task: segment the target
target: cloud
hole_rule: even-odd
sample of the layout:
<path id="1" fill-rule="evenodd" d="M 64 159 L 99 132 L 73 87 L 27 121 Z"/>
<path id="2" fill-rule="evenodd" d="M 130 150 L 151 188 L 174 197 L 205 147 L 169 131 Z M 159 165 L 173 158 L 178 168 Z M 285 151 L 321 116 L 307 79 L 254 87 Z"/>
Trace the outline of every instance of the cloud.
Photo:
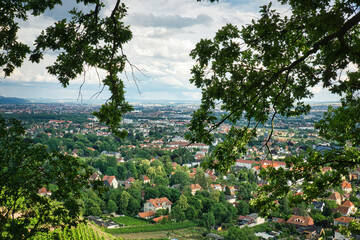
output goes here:
<path id="1" fill-rule="evenodd" d="M 171 0 L 124 0 L 128 10 L 128 15 L 124 18 L 125 24 L 129 25 L 134 37 L 129 43 L 124 44 L 123 48 L 125 53 L 132 64 L 143 71 L 147 78 L 135 69 L 127 66 L 128 81 L 124 73 L 121 77 L 125 83 L 126 96 L 133 99 L 150 99 L 164 100 L 168 99 L 175 100 L 200 99 L 201 95 L 200 90 L 189 83 L 190 76 L 190 70 L 195 61 L 189 56 L 190 51 L 195 48 L 196 43 L 202 38 L 213 38 L 218 29 L 228 23 L 233 23 L 241 28 L 241 25 L 250 23 L 252 19 L 259 17 L 259 6 L 268 4 L 269 0 L 233 0 L 221 1 L 212 4 L 208 1 L 183 0 L 179 1 Z M 55 61 L 56 53 L 46 53 L 44 59 L 39 65 L 26 62 L 23 67 L 16 70 L 12 76 L 5 80 L 17 85 L 2 85 L 4 92 L 13 94 L 20 97 L 24 93 L 28 98 L 31 94 L 36 96 L 58 98 L 62 96 L 67 97 L 73 96 L 76 100 L 78 93 L 78 88 L 85 78 L 86 82 L 83 90 L 84 98 L 90 97 L 99 90 L 99 75 L 101 80 L 105 75 L 105 71 L 97 71 L 93 68 L 86 69 L 86 74 L 71 82 L 68 89 L 62 89 L 56 77 L 49 75 L 46 70 L 46 66 L 50 65 Z M 75 5 L 69 1 L 64 1 L 64 5 L 53 10 L 47 11 L 45 15 L 37 17 L 29 17 L 28 21 L 19 23 L 21 27 L 18 39 L 32 45 L 36 36 L 44 29 L 55 21 L 67 16 L 67 12 Z M 110 14 L 115 4 L 114 0 L 106 0 L 105 14 Z M 132 72 L 138 79 L 138 85 L 142 94 L 138 93 L 137 87 L 132 78 Z M 285 12 L 286 6 L 275 5 L 281 13 Z M 312 90 L 321 94 L 321 89 L 317 86 Z M 81 4 L 76 6 L 82 9 L 90 9 Z M 109 96 L 105 89 L 102 95 Z M 15 91 L 17 86 L 20 91 Z M 58 95 L 55 93 L 58 88 Z"/>
<path id="2" fill-rule="evenodd" d="M 178 28 L 182 28 L 200 24 L 201 25 L 206 25 L 212 22 L 214 20 L 207 15 L 203 14 L 199 14 L 196 18 L 189 17 L 185 17 L 178 15 L 164 15 L 156 16 L 153 14 L 148 14 L 137 13 L 128 15 L 127 22 L 131 25 L 137 25 L 147 27 L 155 27 Z"/>

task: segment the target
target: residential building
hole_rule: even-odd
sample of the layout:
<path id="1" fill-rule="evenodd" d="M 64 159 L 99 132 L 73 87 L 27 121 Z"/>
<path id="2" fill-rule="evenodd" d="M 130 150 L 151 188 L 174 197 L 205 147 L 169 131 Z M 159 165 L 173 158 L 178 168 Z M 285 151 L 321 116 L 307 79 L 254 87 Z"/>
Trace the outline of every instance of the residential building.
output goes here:
<path id="1" fill-rule="evenodd" d="M 344 192 L 349 193 L 352 191 L 352 187 L 350 183 L 345 180 L 344 182 L 343 180 L 341 187 Z"/>
<path id="2" fill-rule="evenodd" d="M 347 216 L 344 216 L 334 219 L 334 226 L 341 225 L 348 227 L 350 222 L 351 221 L 355 219 L 352 218 Z"/>
<path id="3" fill-rule="evenodd" d="M 340 193 L 336 192 L 333 192 L 328 198 L 328 200 L 333 200 L 335 201 L 337 205 L 341 205 L 342 199 L 342 195 L 341 197 Z"/>
<path id="4" fill-rule="evenodd" d="M 51 191 L 49 191 L 44 187 L 42 187 L 42 188 L 38 190 L 38 194 L 41 196 L 51 196 L 52 195 Z"/>
<path id="5" fill-rule="evenodd" d="M 191 184 L 190 186 L 191 190 L 191 194 L 194 195 L 195 195 L 196 191 L 200 191 L 203 190 L 201 186 L 198 184 Z"/>
<path id="6" fill-rule="evenodd" d="M 150 179 L 146 176 L 144 175 L 142 176 L 143 182 L 144 184 L 149 183 L 150 183 Z"/>
<path id="7" fill-rule="evenodd" d="M 314 201 L 312 203 L 314 207 L 315 210 L 319 210 L 319 211 L 323 212 L 324 206 L 325 208 L 325 204 L 324 202 Z"/>
<path id="8" fill-rule="evenodd" d="M 312 218 L 307 216 L 304 216 L 292 215 L 286 223 L 295 225 L 297 227 L 306 227 L 312 225 L 314 225 L 314 222 Z"/>
<path id="9" fill-rule="evenodd" d="M 223 189 L 221 185 L 219 184 L 211 184 L 210 187 L 214 190 L 224 191 L 223 190 Z"/>
<path id="10" fill-rule="evenodd" d="M 105 175 L 102 180 L 106 186 L 113 188 L 118 188 L 118 181 L 117 181 L 115 176 L 109 176 Z"/>
<path id="11" fill-rule="evenodd" d="M 296 231 L 302 235 L 304 235 L 306 239 L 321 239 L 321 236 L 325 236 L 325 232 L 323 228 L 318 226 L 310 225 L 311 226 L 301 227 L 296 230 Z"/>
<path id="12" fill-rule="evenodd" d="M 168 198 L 164 197 L 163 198 L 159 198 L 151 199 L 147 200 L 144 204 L 144 210 L 145 212 L 149 211 L 153 211 L 155 212 L 160 209 L 167 209 L 170 214 L 171 210 L 171 207 L 172 203 Z"/>

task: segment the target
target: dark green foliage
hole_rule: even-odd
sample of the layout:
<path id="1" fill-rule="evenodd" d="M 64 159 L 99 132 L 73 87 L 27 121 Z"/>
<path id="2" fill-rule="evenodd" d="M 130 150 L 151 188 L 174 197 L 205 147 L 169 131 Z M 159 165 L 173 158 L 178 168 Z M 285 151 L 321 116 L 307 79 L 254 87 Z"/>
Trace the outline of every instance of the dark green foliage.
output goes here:
<path id="1" fill-rule="evenodd" d="M 237 206 L 238 213 L 239 215 L 243 215 L 244 216 L 249 214 L 249 204 L 245 201 L 239 201 L 239 202 Z"/>
<path id="2" fill-rule="evenodd" d="M 221 203 L 216 203 L 211 207 L 211 211 L 213 214 L 214 215 L 216 224 L 222 224 L 220 223 L 230 222 L 231 215 L 230 214 L 229 210 Z"/>
<path id="3" fill-rule="evenodd" d="M 211 144 L 214 139 L 212 131 L 225 122 L 236 125 L 240 119 L 245 118 L 248 122 L 242 128 L 232 127 L 223 141 L 215 147 L 210 159 L 204 166 L 214 168 L 224 174 L 245 151 L 245 147 L 256 135 L 257 126 L 266 122 L 271 123 L 272 129 L 264 145 L 269 148 L 268 143 L 272 137 L 274 122 L 277 116 L 290 117 L 305 114 L 310 111 L 310 106 L 303 101 L 313 96 L 311 88 L 318 85 L 342 96 L 342 106 L 336 109 L 330 108 L 321 121 L 316 126 L 319 130 L 320 136 L 329 141 L 334 141 L 343 148 L 321 153 L 310 151 L 286 159 L 288 170 L 268 168 L 259 175 L 269 183 L 258 191 L 257 198 L 251 201 L 263 215 L 277 208 L 275 200 L 292 195 L 290 183 L 302 189 L 304 194 L 300 196 L 290 197 L 290 201 L 295 204 L 304 201 L 309 202 L 316 197 L 325 197 L 328 188 L 339 184 L 341 174 L 345 176 L 360 163 L 360 155 L 355 146 L 359 145 L 359 79 L 360 73 L 357 67 L 360 62 L 359 50 L 360 45 L 359 28 L 360 19 L 359 2 L 350 0 L 342 1 L 320 0 L 302 1 L 280 0 L 281 4 L 289 4 L 289 14 L 282 14 L 273 9 L 270 4 L 261 7 L 260 18 L 241 28 L 233 24 L 228 24 L 219 30 L 213 39 L 202 39 L 190 55 L 196 62 L 191 71 L 193 76 L 190 81 L 202 90 L 202 99 L 200 108 L 194 112 L 189 129 L 188 140 Z M 220 116 L 215 114 L 214 109 L 220 101 L 222 110 L 227 113 Z M 323 166 L 331 167 L 333 171 L 323 174 L 321 170 Z"/>
<path id="4" fill-rule="evenodd" d="M 185 214 L 181 208 L 181 207 L 177 205 L 175 206 L 171 209 L 171 211 L 170 215 L 171 219 L 172 219 L 176 222 L 182 222 L 186 220 L 186 218 Z"/>
<path id="5" fill-rule="evenodd" d="M 247 227 L 243 228 L 240 228 L 236 226 L 234 226 L 230 228 L 225 237 L 225 240 L 254 240 L 258 239 L 254 234 L 253 230 L 252 229 Z"/>
<path id="6" fill-rule="evenodd" d="M 27 239 L 34 235 L 39 231 L 47 231 L 53 226 L 75 225 L 79 219 L 82 204 L 81 199 L 83 189 L 90 187 L 88 179 L 92 172 L 87 166 L 78 159 L 60 154 L 55 152 L 50 153 L 46 151 L 46 147 L 40 144 L 32 144 L 31 140 L 23 138 L 24 129 L 19 121 L 15 120 L 6 121 L 0 117 L 0 184 L 1 188 L 0 193 L 0 206 L 2 206 L 0 217 L 0 230 L 2 239 Z M 52 195 L 48 197 L 39 196 L 38 191 L 43 187 L 53 190 Z M 94 186 L 98 183 L 93 183 Z"/>
<path id="7" fill-rule="evenodd" d="M 189 184 L 190 182 L 190 180 L 189 175 L 182 171 L 176 171 L 172 176 L 171 174 L 170 181 L 170 185 L 179 184 L 183 187 Z"/>
<path id="8" fill-rule="evenodd" d="M 207 230 L 210 230 L 212 226 L 213 228 L 215 225 L 215 218 L 213 213 L 211 212 L 207 212 L 209 213 L 204 213 L 202 216 L 202 222 L 203 226 L 207 228 Z"/>
<path id="9" fill-rule="evenodd" d="M 118 209 L 117 205 L 116 204 L 113 200 L 109 200 L 107 206 L 107 210 L 109 213 L 113 213 L 117 211 Z"/>

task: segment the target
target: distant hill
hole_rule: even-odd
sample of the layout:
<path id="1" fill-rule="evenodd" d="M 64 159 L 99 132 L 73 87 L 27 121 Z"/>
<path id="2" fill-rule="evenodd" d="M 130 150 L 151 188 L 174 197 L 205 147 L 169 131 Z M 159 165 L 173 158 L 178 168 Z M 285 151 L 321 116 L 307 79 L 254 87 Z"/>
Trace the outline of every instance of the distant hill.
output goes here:
<path id="1" fill-rule="evenodd" d="M 8 97 L 0 96 L 0 104 L 20 104 L 31 103 L 31 101 L 25 99 L 12 97 Z"/>

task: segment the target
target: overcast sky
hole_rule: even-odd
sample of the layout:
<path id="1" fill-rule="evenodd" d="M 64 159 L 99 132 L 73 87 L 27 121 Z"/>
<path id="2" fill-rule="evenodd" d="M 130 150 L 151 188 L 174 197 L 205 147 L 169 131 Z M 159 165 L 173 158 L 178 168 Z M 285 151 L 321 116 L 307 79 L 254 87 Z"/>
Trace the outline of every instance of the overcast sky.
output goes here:
<path id="1" fill-rule="evenodd" d="M 128 0 L 124 2 L 129 8 L 125 23 L 131 26 L 134 38 L 124 46 L 125 53 L 133 64 L 142 69 L 146 77 L 137 72 L 139 91 L 131 78 L 128 82 L 125 78 L 127 97 L 130 101 L 143 100 L 200 100 L 201 92 L 189 83 L 191 67 L 194 63 L 189 56 L 190 52 L 201 38 L 212 38 L 217 30 L 227 23 L 232 23 L 239 26 L 250 23 L 251 19 L 258 17 L 259 6 L 266 4 L 270 1 L 260 0 L 225 0 L 212 4 L 205 1 L 201 2 L 194 0 Z M 0 95 L 11 97 L 65 99 L 77 99 L 81 82 L 85 79 L 83 75 L 71 83 L 69 88 L 63 89 L 54 77 L 47 73 L 45 67 L 55 60 L 55 55 L 49 52 L 40 64 L 32 64 L 26 61 L 22 68 L 16 69 L 13 75 L 0 81 Z M 65 4 L 39 17 L 29 17 L 28 21 L 20 23 L 21 29 L 19 39 L 25 43 L 32 44 L 35 38 L 43 29 L 67 15 L 67 11 L 72 8 L 70 0 L 65 0 Z M 102 88 L 94 71 L 90 69 L 85 77 L 86 81 L 81 92 L 84 99 L 88 99 Z M 339 100 L 320 87 L 315 87 L 313 90 L 316 95 L 313 101 L 330 101 Z M 106 89 L 98 98 L 106 99 L 110 96 Z M 289 9 L 285 6 L 276 5 L 279 11 L 284 13 Z M 108 0 L 109 11 L 115 0 Z"/>

